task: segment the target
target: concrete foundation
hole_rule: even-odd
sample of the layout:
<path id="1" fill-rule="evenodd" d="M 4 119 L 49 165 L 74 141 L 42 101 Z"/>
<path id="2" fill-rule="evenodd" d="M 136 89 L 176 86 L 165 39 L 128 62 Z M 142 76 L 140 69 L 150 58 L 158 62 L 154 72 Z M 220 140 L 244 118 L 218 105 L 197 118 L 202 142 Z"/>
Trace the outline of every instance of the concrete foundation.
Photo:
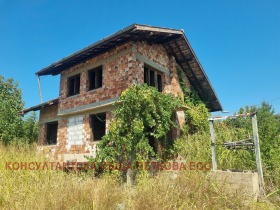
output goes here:
<path id="1" fill-rule="evenodd" d="M 238 172 L 228 170 L 226 171 L 218 170 L 214 170 L 211 175 L 211 179 L 220 182 L 227 187 L 230 192 L 235 193 L 243 193 L 247 195 L 248 199 L 252 199 L 257 200 L 260 191 L 259 187 L 258 178 L 258 174 L 255 172 L 248 171 Z"/>

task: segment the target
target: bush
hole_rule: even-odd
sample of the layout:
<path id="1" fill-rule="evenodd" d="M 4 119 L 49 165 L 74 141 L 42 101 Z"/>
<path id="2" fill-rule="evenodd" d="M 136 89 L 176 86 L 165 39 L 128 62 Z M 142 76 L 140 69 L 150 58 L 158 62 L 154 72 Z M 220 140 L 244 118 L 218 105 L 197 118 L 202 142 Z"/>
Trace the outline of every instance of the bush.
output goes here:
<path id="1" fill-rule="evenodd" d="M 97 158 L 92 161 L 99 162 L 128 162 L 133 164 L 137 161 L 145 161 L 154 156 L 155 156 L 159 159 L 166 159 L 171 154 L 173 147 L 173 140 L 167 137 L 167 135 L 172 126 L 178 126 L 172 121 L 171 117 L 176 108 L 181 106 L 181 101 L 173 96 L 168 94 L 163 94 L 159 92 L 154 88 L 146 85 L 134 85 L 123 92 L 119 100 L 120 104 L 115 112 L 115 119 L 110 124 L 110 128 L 108 134 L 104 136 L 98 146 Z"/>

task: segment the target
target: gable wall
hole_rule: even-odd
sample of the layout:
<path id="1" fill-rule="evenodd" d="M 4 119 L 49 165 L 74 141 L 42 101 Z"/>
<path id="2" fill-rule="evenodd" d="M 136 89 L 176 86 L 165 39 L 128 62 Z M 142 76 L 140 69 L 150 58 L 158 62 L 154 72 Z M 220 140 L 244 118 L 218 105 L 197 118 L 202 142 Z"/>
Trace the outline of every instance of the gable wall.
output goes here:
<path id="1" fill-rule="evenodd" d="M 150 45 L 145 42 L 138 42 L 136 43 L 135 43 L 137 50 L 137 52 L 152 61 L 169 70 L 170 71 L 170 75 L 164 75 L 163 93 L 171 93 L 176 96 L 182 96 L 182 92 L 178 78 L 177 71 L 177 65 L 175 58 L 172 56 L 168 56 L 163 46 L 162 45 L 154 44 Z M 142 61 L 137 60 L 137 67 L 141 67 L 140 68 L 136 70 L 140 72 L 140 80 L 142 84 L 144 81 L 144 74 L 143 70 L 144 66 L 144 62 Z M 188 79 L 184 74 L 183 78 L 187 86 L 187 87 L 191 87 L 190 83 Z"/>

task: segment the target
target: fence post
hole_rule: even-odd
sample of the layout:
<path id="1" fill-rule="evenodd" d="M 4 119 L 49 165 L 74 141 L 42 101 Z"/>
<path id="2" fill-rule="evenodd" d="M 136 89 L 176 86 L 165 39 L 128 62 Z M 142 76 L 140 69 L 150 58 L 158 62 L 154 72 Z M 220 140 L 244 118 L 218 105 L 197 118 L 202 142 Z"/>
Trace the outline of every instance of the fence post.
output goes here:
<path id="1" fill-rule="evenodd" d="M 259 185 L 260 189 L 260 196 L 265 196 L 264 183 L 263 173 L 262 169 L 262 165 L 260 152 L 259 137 L 258 133 L 257 118 L 256 114 L 255 112 L 252 116 L 252 123 L 253 131 L 254 145 L 256 157 L 256 161 L 258 176 Z"/>
<path id="2" fill-rule="evenodd" d="M 209 120 L 210 126 L 211 138 L 211 142 L 212 158 L 212 168 L 213 170 L 217 170 L 216 152 L 216 139 L 214 127 L 214 122 L 213 120 Z"/>

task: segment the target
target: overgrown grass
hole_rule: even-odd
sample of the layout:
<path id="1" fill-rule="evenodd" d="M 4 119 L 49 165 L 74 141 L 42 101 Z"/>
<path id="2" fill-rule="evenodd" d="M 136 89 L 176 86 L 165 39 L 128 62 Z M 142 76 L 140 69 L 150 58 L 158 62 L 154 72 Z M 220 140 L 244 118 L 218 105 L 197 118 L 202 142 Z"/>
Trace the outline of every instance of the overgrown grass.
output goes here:
<path id="1" fill-rule="evenodd" d="M 129 186 L 117 179 L 109 176 L 105 176 L 101 178 L 95 178 L 89 173 L 66 173 L 61 171 L 51 170 L 9 170 L 5 169 L 5 162 L 43 162 L 48 160 L 38 154 L 35 146 L 22 145 L 20 146 L 4 146 L 0 145 L 0 157 L 1 161 L 0 168 L 0 209 L 99 209 L 142 209 L 231 209 L 261 209 L 274 208 L 266 203 L 244 203 L 243 194 L 229 194 L 223 186 L 209 180 L 207 173 L 195 171 L 190 171 L 174 174 L 170 172 L 162 172 L 157 177 L 142 176 L 137 179 L 136 184 Z"/>
<path id="2" fill-rule="evenodd" d="M 254 151 L 242 150 L 229 150 L 223 147 L 222 144 L 228 141 L 232 141 L 244 138 L 246 134 L 242 133 L 242 130 L 236 130 L 224 128 L 221 133 L 221 131 L 217 129 L 216 136 L 217 144 L 216 142 L 217 162 L 219 169 L 227 169 L 250 170 L 255 170 L 256 167 Z M 176 142 L 176 146 L 177 150 L 183 157 L 189 161 L 211 162 L 211 139 L 210 132 L 202 132 L 191 135 L 187 135 L 183 136 L 180 140 Z"/>
<path id="3" fill-rule="evenodd" d="M 254 151 L 242 150 L 234 150 L 232 151 L 222 147 L 222 143 L 230 141 L 235 141 L 239 139 L 245 139 L 248 134 L 241 129 L 231 129 L 224 127 L 216 130 L 216 135 L 217 145 L 216 149 L 217 155 L 217 161 L 218 169 L 243 170 L 249 170 L 256 171 L 255 155 Z M 203 132 L 190 135 L 186 135 L 176 142 L 175 146 L 180 155 L 187 161 L 198 162 L 211 162 L 211 138 L 209 132 Z M 273 203 L 280 208 L 280 187 L 279 183 L 280 165 L 272 170 L 267 167 L 263 160 L 263 168 L 264 174 L 266 195 L 265 200 Z"/>

